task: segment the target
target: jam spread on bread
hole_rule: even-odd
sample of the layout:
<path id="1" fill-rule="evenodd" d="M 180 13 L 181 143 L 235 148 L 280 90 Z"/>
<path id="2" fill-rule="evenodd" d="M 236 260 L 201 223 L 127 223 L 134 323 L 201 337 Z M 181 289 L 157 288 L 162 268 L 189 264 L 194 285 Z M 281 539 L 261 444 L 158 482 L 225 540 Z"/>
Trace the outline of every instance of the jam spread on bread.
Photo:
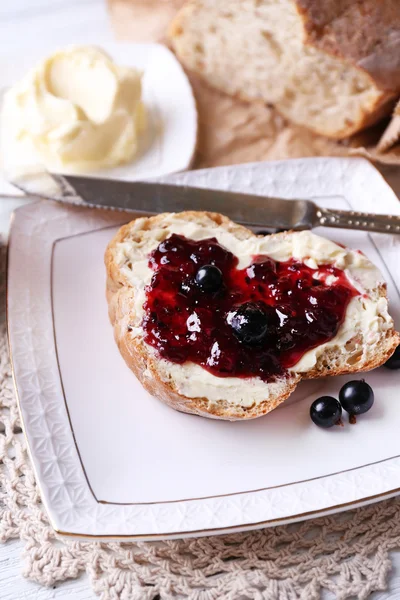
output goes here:
<path id="1" fill-rule="evenodd" d="M 149 258 L 149 265 L 154 271 L 151 282 L 146 289 L 145 316 L 142 324 L 146 343 L 156 348 L 161 357 L 176 363 L 195 362 L 217 376 L 251 377 L 256 376 L 268 382 L 283 374 L 287 369 L 295 365 L 307 351 L 333 339 L 344 319 L 348 302 L 359 293 L 351 284 L 343 271 L 330 265 L 323 265 L 315 269 L 293 259 L 286 262 L 278 262 L 266 256 L 254 256 L 250 265 L 243 269 L 238 269 L 238 259 L 214 238 L 194 241 L 173 233 L 153 251 Z"/>

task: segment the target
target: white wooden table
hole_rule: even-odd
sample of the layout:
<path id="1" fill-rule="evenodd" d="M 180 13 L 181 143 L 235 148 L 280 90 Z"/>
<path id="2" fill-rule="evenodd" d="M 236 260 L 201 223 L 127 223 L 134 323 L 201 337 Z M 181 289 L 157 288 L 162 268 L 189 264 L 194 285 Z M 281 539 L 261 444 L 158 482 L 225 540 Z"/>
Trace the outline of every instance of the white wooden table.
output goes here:
<path id="1" fill-rule="evenodd" d="M 105 0 L 0 0 L 0 51 L 12 60 L 13 53 L 20 53 L 25 48 L 32 48 L 38 43 L 53 44 L 55 48 L 71 43 L 96 43 L 101 46 L 105 42 L 113 40 L 112 32 L 108 21 Z M 18 540 L 0 546 L 0 600 L 95 600 L 95 596 L 91 590 L 89 582 L 86 576 L 77 580 L 65 582 L 52 588 L 44 588 L 26 580 L 21 576 L 23 543 Z M 369 600 L 385 600 L 389 599 L 400 600 L 400 552 L 394 552 L 393 557 L 393 570 L 388 591 L 371 595 Z M 0 201 L 0 231 L 6 231 L 10 213 L 18 204 L 7 200 Z M 330 600 L 334 597 L 327 593 L 324 598 Z"/>

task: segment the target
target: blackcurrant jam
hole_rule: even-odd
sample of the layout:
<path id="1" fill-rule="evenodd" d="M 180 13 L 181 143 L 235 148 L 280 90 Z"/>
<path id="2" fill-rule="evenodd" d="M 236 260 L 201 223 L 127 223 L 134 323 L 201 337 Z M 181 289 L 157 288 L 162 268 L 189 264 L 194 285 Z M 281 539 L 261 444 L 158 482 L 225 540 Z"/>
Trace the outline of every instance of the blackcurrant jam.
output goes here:
<path id="1" fill-rule="evenodd" d="M 151 282 L 146 289 L 145 316 L 143 322 L 146 343 L 156 348 L 162 357 L 176 363 L 191 361 L 200 365 L 217 376 L 258 377 L 269 382 L 297 363 L 305 352 L 333 338 L 344 319 L 348 301 L 359 292 L 349 283 L 343 271 L 330 265 L 324 265 L 315 270 L 293 259 L 286 262 L 278 262 L 267 256 L 254 256 L 251 264 L 243 269 L 237 269 L 238 259 L 214 238 L 197 241 L 190 240 L 180 235 L 172 234 L 151 253 L 148 264 L 154 271 Z M 196 274 L 206 265 L 214 265 L 222 273 L 222 283 L 207 292 L 196 283 Z M 239 335 L 241 326 L 245 334 Z M 258 330 L 256 318 L 261 323 Z"/>

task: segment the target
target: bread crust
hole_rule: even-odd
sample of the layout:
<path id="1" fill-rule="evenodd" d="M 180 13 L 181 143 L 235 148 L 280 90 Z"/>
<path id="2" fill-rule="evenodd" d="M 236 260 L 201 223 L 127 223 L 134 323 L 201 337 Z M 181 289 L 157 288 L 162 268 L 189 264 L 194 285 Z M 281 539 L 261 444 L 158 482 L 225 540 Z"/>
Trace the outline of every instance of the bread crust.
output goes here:
<path id="1" fill-rule="evenodd" d="M 352 357 L 353 365 L 348 365 L 347 369 L 333 367 L 329 364 L 327 364 L 330 359 L 329 355 L 323 355 L 318 358 L 314 368 L 301 375 L 303 379 L 312 379 L 329 376 L 335 376 L 360 372 L 364 372 L 372 370 L 384 364 L 392 355 L 397 347 L 400 343 L 400 335 L 393 329 L 386 331 L 383 342 L 378 352 L 374 353 L 367 362 L 363 362 L 361 370 L 357 360 L 357 356 Z M 378 291 L 380 297 L 387 298 L 387 291 L 386 284 L 381 286 Z M 329 353 L 332 355 L 332 360 L 334 360 L 334 350 Z"/>
<path id="2" fill-rule="evenodd" d="M 339 139 L 349 136 L 376 123 L 384 117 L 391 114 L 400 92 L 400 8 L 397 0 L 364 0 L 358 2 L 348 0 L 295 0 L 298 12 L 302 18 L 306 35 L 305 43 L 344 62 L 352 64 L 363 71 L 370 77 L 372 85 L 382 92 L 380 98 L 367 109 L 357 123 L 350 124 L 345 131 L 329 137 Z M 326 135 L 323 131 L 314 130 L 318 133 Z"/>
<path id="3" fill-rule="evenodd" d="M 327 55 L 332 56 L 343 63 L 363 71 L 379 94 L 360 110 L 357 120 L 347 120 L 345 127 L 335 131 L 316 125 L 311 121 L 302 124 L 317 134 L 337 140 L 346 138 L 374 124 L 392 112 L 400 92 L 400 8 L 397 0 L 308 0 L 292 0 L 304 27 L 304 43 Z M 169 36 L 173 44 L 180 34 L 186 20 L 195 17 L 200 1 L 190 0 L 176 15 L 169 28 Z M 239 99 L 248 102 L 258 101 L 246 94 L 245 89 L 234 95 Z M 276 104 L 274 108 L 287 119 L 292 120 L 286 110 Z M 200 63 L 195 72 L 207 82 Z"/>
<path id="4" fill-rule="evenodd" d="M 302 17 L 306 34 L 306 42 L 324 52 L 352 63 L 369 74 L 379 89 L 383 90 L 391 94 L 398 94 L 400 90 L 400 8 L 398 0 L 294 0 L 299 13 Z"/>
<path id="5" fill-rule="evenodd" d="M 388 331 L 379 351 L 366 363 L 355 362 L 340 368 L 331 368 L 319 360 L 313 369 L 304 374 L 290 373 L 279 395 L 250 407 L 245 407 L 224 401 L 211 402 L 205 397 L 190 398 L 178 393 L 171 382 L 162 380 L 158 367 L 158 358 L 153 348 L 147 345 L 142 339 L 130 335 L 127 323 L 134 315 L 134 289 L 118 265 L 116 259 L 116 248 L 122 241 L 133 238 L 139 243 L 144 231 L 160 226 L 165 218 L 165 213 L 152 217 L 136 219 L 122 227 L 108 245 L 105 255 L 105 263 L 107 274 L 106 293 L 109 309 L 109 317 L 114 329 L 114 336 L 122 357 L 146 390 L 169 406 L 179 411 L 211 418 L 231 420 L 256 418 L 268 413 L 286 400 L 302 379 L 306 379 L 332 375 L 340 375 L 373 369 L 382 364 L 391 356 L 400 341 L 399 335 L 393 328 Z M 223 227 L 242 240 L 255 236 L 250 230 L 234 223 L 228 218 L 216 213 L 188 211 L 179 215 L 187 221 L 195 220 L 210 219 L 219 227 Z M 290 231 L 274 234 L 275 238 L 290 235 Z M 386 297 L 386 286 L 382 285 L 379 294 Z"/>

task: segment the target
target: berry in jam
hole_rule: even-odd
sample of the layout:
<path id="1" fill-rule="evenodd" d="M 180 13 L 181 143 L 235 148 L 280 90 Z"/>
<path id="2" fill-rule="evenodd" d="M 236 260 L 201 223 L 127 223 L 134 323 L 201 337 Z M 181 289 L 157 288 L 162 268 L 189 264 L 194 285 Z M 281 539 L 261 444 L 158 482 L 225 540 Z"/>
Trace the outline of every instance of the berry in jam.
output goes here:
<path id="1" fill-rule="evenodd" d="M 275 320 L 275 312 L 273 308 L 268 309 L 269 307 L 262 303 L 247 302 L 227 314 L 227 322 L 232 328 L 237 338 L 242 342 L 246 344 L 261 344 L 265 339 L 267 335 L 270 322 Z"/>
<path id="2" fill-rule="evenodd" d="M 206 265 L 201 267 L 197 272 L 195 278 L 196 283 L 201 290 L 211 293 L 216 292 L 221 288 L 223 282 L 223 278 L 222 273 L 220 269 L 214 265 Z"/>
<path id="3" fill-rule="evenodd" d="M 154 271 L 151 282 L 146 289 L 145 316 L 143 322 L 146 342 L 157 349 L 161 357 L 176 363 L 192 361 L 218 376 L 259 377 L 268 382 L 297 363 L 305 352 L 333 338 L 336 334 L 344 318 L 348 302 L 358 293 L 341 270 L 329 265 L 324 265 L 315 270 L 293 259 L 286 262 L 278 262 L 266 256 L 256 256 L 250 265 L 243 269 L 237 269 L 238 259 L 214 238 L 195 241 L 173 233 L 150 254 L 149 265 Z M 219 285 L 210 286 L 211 294 L 198 283 L 206 276 L 200 272 L 216 266 L 220 274 Z"/>

